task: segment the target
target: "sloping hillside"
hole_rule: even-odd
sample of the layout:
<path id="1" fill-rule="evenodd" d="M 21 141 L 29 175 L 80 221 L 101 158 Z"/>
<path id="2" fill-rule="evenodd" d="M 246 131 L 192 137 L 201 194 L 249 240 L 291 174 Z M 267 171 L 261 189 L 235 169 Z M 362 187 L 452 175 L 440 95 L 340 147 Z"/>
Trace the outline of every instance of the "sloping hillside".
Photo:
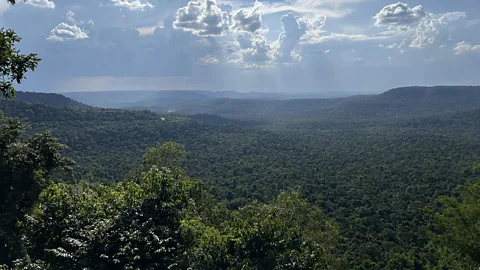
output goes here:
<path id="1" fill-rule="evenodd" d="M 263 120 L 282 119 L 296 117 L 302 118 L 305 114 L 316 111 L 335 107 L 348 100 L 344 98 L 338 98 L 336 99 L 304 99 L 282 100 L 266 100 L 244 99 L 217 99 L 212 101 L 201 103 L 185 105 L 178 109 L 178 113 L 197 114 L 195 113 L 206 114 L 214 114 L 226 117 L 241 119 L 250 119 Z"/>
<path id="2" fill-rule="evenodd" d="M 429 116 L 441 113 L 476 109 L 480 109 L 480 87 L 458 86 L 439 86 L 435 87 L 408 87 L 393 89 L 375 96 L 364 96 L 355 100 L 349 101 L 335 108 L 334 112 L 341 117 L 387 118 L 396 117 Z"/>
<path id="3" fill-rule="evenodd" d="M 440 87 L 408 87 L 393 89 L 378 95 L 368 95 L 329 99 L 302 99 L 280 100 L 254 99 L 239 99 L 221 98 L 209 100 L 199 99 L 184 103 L 171 103 L 167 105 L 154 105 L 149 109 L 164 113 L 171 111 L 188 114 L 211 114 L 231 118 L 246 120 L 256 120 L 279 123 L 289 121 L 341 120 L 353 119 L 376 120 L 433 116 L 439 114 L 476 109 L 480 109 L 480 87 L 438 86 Z"/>
<path id="4" fill-rule="evenodd" d="M 197 114 L 193 115 L 188 115 L 189 118 L 195 120 L 213 125 L 225 125 L 246 126 L 257 126 L 266 124 L 267 123 L 256 121 L 244 121 L 232 119 L 227 118 L 216 115 L 210 114 Z"/>
<path id="5" fill-rule="evenodd" d="M 146 91 L 112 91 L 90 92 L 68 92 L 63 95 L 96 107 L 113 108 L 149 109 L 156 106 L 157 110 L 165 111 L 178 109 L 182 105 L 204 101 L 219 99 L 286 99 L 291 96 L 280 93 L 269 93 L 253 92 L 243 93 L 231 91 L 220 91 L 216 92 L 212 91 L 194 90 Z"/>
<path id="6" fill-rule="evenodd" d="M 30 103 L 34 103 L 46 105 L 50 106 L 87 109 L 92 107 L 85 104 L 75 100 L 67 97 L 60 94 L 52 93 L 43 93 L 29 92 L 25 92 L 17 91 L 14 100 L 19 101 Z"/>

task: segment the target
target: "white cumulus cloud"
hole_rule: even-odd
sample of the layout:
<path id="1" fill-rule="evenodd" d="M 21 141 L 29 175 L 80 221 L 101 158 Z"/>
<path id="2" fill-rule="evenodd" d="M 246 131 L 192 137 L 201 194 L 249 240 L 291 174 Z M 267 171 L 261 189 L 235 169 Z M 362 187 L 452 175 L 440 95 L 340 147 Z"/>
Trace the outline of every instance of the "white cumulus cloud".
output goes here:
<path id="1" fill-rule="evenodd" d="M 261 2 L 256 1 L 252 9 L 241 9 L 235 12 L 233 16 L 233 29 L 241 31 L 255 32 L 261 29 L 262 25 L 262 16 L 263 14 L 261 10 L 262 6 Z"/>
<path id="2" fill-rule="evenodd" d="M 421 22 L 416 29 L 414 36 L 410 45 L 411 48 L 425 48 L 435 44 L 442 40 L 449 39 L 450 30 L 449 28 L 452 22 L 454 22 L 466 18 L 466 14 L 463 12 L 454 12 L 438 15 L 429 14 L 428 18 Z"/>
<path id="3" fill-rule="evenodd" d="M 458 55 L 466 54 L 475 52 L 480 53 L 480 45 L 473 45 L 464 41 L 457 43 L 454 49 L 453 49 L 455 54 Z"/>
<path id="4" fill-rule="evenodd" d="M 301 58 L 296 48 L 302 38 L 304 38 L 308 44 L 310 39 L 319 38 L 322 28 L 325 24 L 327 18 L 323 16 L 307 17 L 298 17 L 291 13 L 290 13 L 281 17 L 282 32 L 280 34 L 277 43 L 278 45 L 276 53 L 276 59 L 280 62 L 292 62 Z"/>
<path id="5" fill-rule="evenodd" d="M 294 12 L 298 14 L 307 14 L 311 15 L 318 14 L 323 14 L 330 18 L 341 18 L 352 13 L 353 9 L 345 6 L 347 5 L 364 2 L 366 0 L 287 0 L 285 1 L 264 1 L 262 11 L 266 14 L 278 13 L 287 12 Z"/>
<path id="6" fill-rule="evenodd" d="M 130 10 L 139 11 L 143 11 L 149 8 L 153 8 L 154 7 L 150 2 L 146 1 L 145 2 L 141 0 L 111 0 L 114 4 L 116 6 L 126 8 Z"/>
<path id="7" fill-rule="evenodd" d="M 57 41 L 75 40 L 80 39 L 84 39 L 88 38 L 88 34 L 82 29 L 79 26 L 75 25 L 70 25 L 64 22 L 62 22 L 53 29 L 52 28 L 51 35 L 46 39 Z"/>
<path id="8" fill-rule="evenodd" d="M 271 46 L 263 35 L 259 34 L 254 34 L 247 32 L 242 32 L 237 37 L 237 44 L 240 50 L 239 49 L 238 55 L 240 58 L 239 60 L 245 63 L 265 64 L 271 62 L 273 58 L 273 50 Z"/>
<path id="9" fill-rule="evenodd" d="M 462 27 L 458 22 L 465 21 L 466 16 L 466 12 L 452 12 L 441 14 L 435 14 L 426 12 L 421 4 L 412 8 L 407 4 L 401 2 L 389 5 L 382 8 L 382 10 L 374 16 L 375 22 L 375 26 L 388 28 L 388 30 L 380 34 L 386 38 L 402 39 L 401 45 L 393 44 L 387 48 L 396 48 L 403 49 L 407 47 L 418 49 L 422 49 L 446 42 L 451 40 L 452 33 Z M 463 26 L 464 28 L 466 23 Z"/>
<path id="10" fill-rule="evenodd" d="M 218 64 L 220 61 L 217 57 L 209 55 L 208 55 L 204 57 L 199 60 L 200 63 L 207 64 Z"/>
<path id="11" fill-rule="evenodd" d="M 266 40 L 259 39 L 252 41 L 252 47 L 246 49 L 241 52 L 244 62 L 251 63 L 263 63 L 268 62 L 272 60 L 272 51 L 271 47 Z"/>
<path id="12" fill-rule="evenodd" d="M 398 2 L 399 3 L 388 5 L 383 7 L 381 11 L 374 16 L 376 26 L 399 27 L 404 28 L 413 25 L 417 24 L 425 18 L 427 14 L 421 5 L 411 8 L 406 3 Z"/>
<path id="13" fill-rule="evenodd" d="M 224 11 L 217 5 L 215 0 L 208 0 L 204 1 L 200 0 L 192 0 L 184 7 L 177 10 L 176 19 L 173 24 L 175 28 L 190 32 L 200 36 L 220 36 L 224 35 L 228 32 L 230 19 L 228 11 Z"/>
<path id="14" fill-rule="evenodd" d="M 71 10 L 66 15 L 66 22 L 62 22 L 55 27 L 55 28 L 51 30 L 51 35 L 46 39 L 50 40 L 64 42 L 62 41 L 73 40 L 84 39 L 89 38 L 87 32 L 79 26 L 78 27 L 77 22 L 74 17 L 75 15 Z M 83 22 L 79 22 L 79 24 L 83 24 Z M 89 22 L 90 25 L 94 22 Z"/>
<path id="15" fill-rule="evenodd" d="M 226 51 L 235 58 L 229 62 L 242 62 L 247 64 L 247 66 L 253 63 L 257 66 L 278 63 L 289 63 L 301 60 L 299 43 L 309 43 L 311 39 L 318 38 L 323 31 L 322 29 L 326 21 L 326 17 L 321 15 L 300 17 L 292 13 L 282 16 L 280 21 L 282 29 L 277 40 L 269 42 L 266 37 L 266 31 L 260 31 L 267 28 L 262 26 L 261 15 L 260 16 L 244 16 L 247 17 L 254 17 L 257 19 L 242 21 L 241 23 L 242 27 L 238 26 L 239 22 L 234 22 L 235 27 L 232 27 L 237 34 L 236 42 L 229 43 Z M 256 13 L 259 6 L 258 1 L 251 10 L 249 14 L 252 15 Z M 254 25 L 256 27 L 248 27 Z"/>
<path id="16" fill-rule="evenodd" d="M 49 8 L 54 9 L 55 7 L 55 3 L 53 1 L 45 0 L 30 0 L 25 3 L 38 7 L 43 8 Z"/>

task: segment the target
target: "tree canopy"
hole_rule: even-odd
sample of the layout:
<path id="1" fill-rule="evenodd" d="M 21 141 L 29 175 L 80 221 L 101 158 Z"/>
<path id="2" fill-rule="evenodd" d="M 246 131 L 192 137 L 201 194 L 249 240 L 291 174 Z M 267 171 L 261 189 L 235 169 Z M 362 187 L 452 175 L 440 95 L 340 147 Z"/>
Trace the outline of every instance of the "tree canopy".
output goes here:
<path id="1" fill-rule="evenodd" d="M 440 255 L 443 259 L 442 262 L 447 266 L 466 269 L 468 268 L 473 269 L 480 266 L 480 187 L 479 182 L 465 187 L 461 200 L 451 197 L 444 196 L 438 199 L 442 206 L 441 210 L 436 213 L 432 213 L 435 223 L 434 229 L 431 233 L 433 244 L 439 248 Z"/>
<path id="2" fill-rule="evenodd" d="M 21 38 L 11 29 L 5 30 L 3 27 L 0 31 L 0 74 L 2 74 L 2 78 L 0 81 L 0 91 L 4 97 L 10 98 L 15 95 L 14 83 L 19 84 L 26 78 L 26 72 L 35 70 L 40 60 L 37 56 L 38 55 L 33 53 L 25 55 L 26 54 L 21 54 L 19 50 L 15 48 L 16 43 L 20 42 Z M 13 3 L 15 1 L 9 0 L 9 2 Z"/>
<path id="3" fill-rule="evenodd" d="M 23 225 L 25 232 L 25 244 L 28 256 L 18 261 L 17 266 L 40 266 L 50 269 L 234 269 L 323 269 L 339 269 L 343 262 L 342 256 L 338 252 L 339 236 L 335 222 L 330 219 L 317 207 L 312 207 L 296 192 L 291 191 L 280 194 L 271 204 L 264 204 L 257 201 L 239 210 L 231 211 L 223 204 L 215 200 L 203 190 L 200 182 L 192 180 L 181 171 L 173 167 L 154 166 L 130 181 L 107 185 L 87 184 L 59 184 L 53 183 L 42 192 L 35 207 L 28 215 Z M 166 143 L 158 149 L 172 149 L 173 143 Z M 175 159 L 182 151 L 177 149 L 178 155 L 170 151 L 169 156 Z"/>
<path id="4" fill-rule="evenodd" d="M 11 264 L 12 260 L 24 255 L 24 251 L 21 241 L 21 234 L 18 224 L 24 220 L 25 214 L 30 211 L 42 189 L 47 185 L 49 173 L 56 168 L 67 169 L 72 163 L 70 159 L 65 158 L 60 155 L 60 151 L 65 147 L 48 133 L 43 133 L 27 138 L 22 137 L 25 127 L 21 120 L 4 117 L 2 112 L 0 118 L 0 184 L 1 188 L 0 195 L 0 264 Z M 3 77 L 0 81 L 0 91 L 2 96 L 8 99 L 15 95 L 14 83 L 20 84 L 29 70 L 33 71 L 40 60 L 36 54 L 23 55 L 15 47 L 16 43 L 20 42 L 21 38 L 12 30 L 5 30 L 3 27 L 0 31 L 0 73 Z M 6 0 L 11 4 L 15 4 L 15 0 Z"/>

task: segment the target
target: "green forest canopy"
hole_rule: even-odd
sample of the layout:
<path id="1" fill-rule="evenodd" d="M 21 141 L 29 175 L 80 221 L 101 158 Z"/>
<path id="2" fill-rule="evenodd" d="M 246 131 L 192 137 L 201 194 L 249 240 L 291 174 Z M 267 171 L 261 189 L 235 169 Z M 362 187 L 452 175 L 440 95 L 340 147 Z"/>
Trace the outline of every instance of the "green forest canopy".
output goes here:
<path id="1" fill-rule="evenodd" d="M 0 264 L 21 269 L 154 269 L 158 268 L 231 269 L 473 269 L 479 266 L 478 225 L 480 191 L 471 166 L 479 160 L 478 129 L 478 107 L 462 86 L 431 89 L 404 88 L 371 98 L 356 99 L 339 107 L 296 112 L 280 123 L 273 121 L 274 125 L 251 127 L 212 125 L 173 115 L 162 116 L 151 112 L 92 109 L 73 102 L 57 107 L 0 100 L 1 107 L 8 117 L 2 116 L 0 130 L 0 183 L 2 187 L 0 215 Z M 15 95 L 14 83 L 21 83 L 27 71 L 35 69 L 39 60 L 35 54 L 22 55 L 14 46 L 21 39 L 11 30 L 2 30 L 0 42 L 3 55 L 1 91 L 7 99 Z M 10 116 L 21 116 L 29 121 L 32 127 L 28 132 L 23 122 Z M 71 172 L 73 162 L 62 155 L 72 156 L 78 163 Z M 68 149 L 50 134 L 39 131 L 51 130 Z"/>

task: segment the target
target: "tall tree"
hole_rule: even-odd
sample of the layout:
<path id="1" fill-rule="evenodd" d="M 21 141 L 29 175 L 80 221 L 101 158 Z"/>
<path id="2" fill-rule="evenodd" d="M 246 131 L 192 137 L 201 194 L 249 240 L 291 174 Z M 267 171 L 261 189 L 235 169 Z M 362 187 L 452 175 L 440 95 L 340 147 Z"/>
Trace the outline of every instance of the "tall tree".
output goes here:
<path id="1" fill-rule="evenodd" d="M 2 77 L 0 81 L 0 91 L 4 97 L 9 98 L 15 96 L 15 91 L 14 84 L 20 84 L 26 77 L 26 73 L 31 70 L 32 72 L 36 68 L 40 60 L 35 53 L 27 54 L 21 54 L 19 50 L 15 48 L 16 43 L 20 42 L 21 38 L 16 34 L 14 30 L 1 28 L 0 31 L 0 73 Z"/>
<path id="2" fill-rule="evenodd" d="M 5 263 L 11 263 L 12 259 L 17 258 L 22 255 L 22 250 L 20 244 L 20 228 L 16 225 L 24 220 L 24 215 L 30 211 L 42 189 L 47 185 L 49 173 L 56 168 L 68 168 L 72 161 L 60 155 L 60 150 L 64 148 L 60 143 L 48 133 L 38 134 L 30 138 L 24 139 L 20 139 L 25 128 L 25 124 L 21 120 L 5 118 L 0 120 L 0 187 L 0 239 L 0 264 Z"/>
<path id="3" fill-rule="evenodd" d="M 11 264 L 14 259 L 22 256 L 23 251 L 20 240 L 21 236 L 18 224 L 24 220 L 24 215 L 30 210 L 48 179 L 48 175 L 53 169 L 61 167 L 66 168 L 71 164 L 71 160 L 62 157 L 59 152 L 64 146 L 60 144 L 48 133 L 39 134 L 27 139 L 21 138 L 26 125 L 21 120 L 8 118 L 0 114 L 0 238 L 0 264 Z M 5 30 L 3 27 L 0 31 L 0 91 L 2 96 L 8 99 L 15 96 L 14 84 L 20 84 L 25 78 L 27 72 L 35 70 L 40 60 L 36 54 L 21 54 L 19 50 L 15 48 L 16 43 L 20 42 L 21 38 L 11 29 Z M 16 0 L 6 0 L 11 4 L 15 4 Z"/>

